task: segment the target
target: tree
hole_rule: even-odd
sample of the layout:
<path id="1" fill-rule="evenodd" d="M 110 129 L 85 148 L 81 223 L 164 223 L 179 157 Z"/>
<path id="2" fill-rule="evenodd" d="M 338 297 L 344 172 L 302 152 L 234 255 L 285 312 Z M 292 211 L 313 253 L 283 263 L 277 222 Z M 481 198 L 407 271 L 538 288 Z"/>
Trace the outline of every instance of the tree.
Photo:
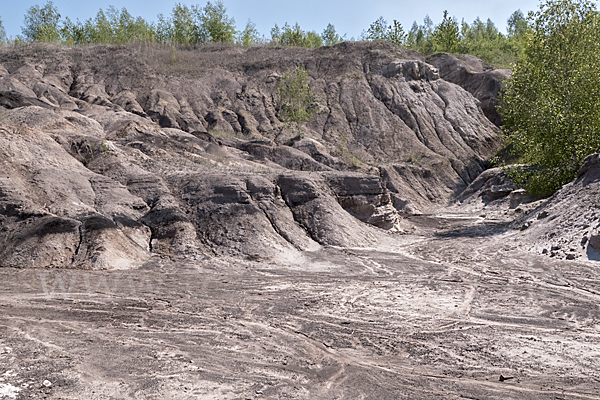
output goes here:
<path id="1" fill-rule="evenodd" d="M 338 35 L 336 31 L 334 26 L 330 22 L 327 27 L 326 27 L 321 35 L 322 40 L 324 45 L 329 46 L 337 44 L 343 41 L 343 38 Z"/>
<path id="2" fill-rule="evenodd" d="M 199 26 L 202 32 L 208 41 L 215 43 L 233 43 L 237 32 L 235 28 L 235 19 L 227 16 L 226 12 L 226 8 L 221 0 L 217 0 L 214 4 L 209 1 L 203 9 L 197 9 L 197 18 L 199 22 Z"/>
<path id="3" fill-rule="evenodd" d="M 86 32 L 85 26 L 78 19 L 76 22 L 72 22 L 67 16 L 60 30 L 60 36 L 63 42 L 68 45 L 81 45 L 88 44 L 89 42 Z"/>
<path id="4" fill-rule="evenodd" d="M 407 47 L 418 51 L 425 55 L 430 55 L 436 50 L 433 41 L 433 22 L 427 14 L 424 19 L 423 25 L 418 25 L 416 21 L 414 21 L 410 30 L 406 38 L 405 44 Z"/>
<path id="5" fill-rule="evenodd" d="M 522 11 L 519 9 L 510 16 L 507 21 L 507 30 L 509 36 L 520 36 L 526 33 L 528 26 L 528 22 Z"/>
<path id="6" fill-rule="evenodd" d="M 27 10 L 24 20 L 24 25 L 22 28 L 22 32 L 27 41 L 50 42 L 58 42 L 60 39 L 59 21 L 61 16 L 57 8 L 53 5 L 52 1 L 48 1 L 45 6 L 34 5 Z"/>
<path id="7" fill-rule="evenodd" d="M 7 37 L 6 32 L 1 19 L 0 20 L 0 44 L 6 44 L 7 42 Z"/>
<path id="8" fill-rule="evenodd" d="M 438 25 L 436 27 L 433 34 L 436 45 L 436 49 L 439 51 L 447 52 L 451 53 L 455 51 L 459 41 L 459 28 L 457 20 L 454 17 L 450 18 L 447 10 L 445 10 L 442 22 Z"/>
<path id="9" fill-rule="evenodd" d="M 256 29 L 256 25 L 249 19 L 244 30 L 241 31 L 238 36 L 238 41 L 243 47 L 248 48 L 253 46 L 258 43 L 260 39 L 258 30 Z"/>
<path id="10" fill-rule="evenodd" d="M 317 33 L 313 31 L 310 31 L 306 32 L 307 45 L 306 47 L 315 49 L 323 46 L 323 40 L 321 36 Z"/>
<path id="11" fill-rule="evenodd" d="M 188 6 L 177 3 L 174 7 L 169 21 L 170 29 L 167 30 L 170 35 L 170 40 L 173 44 L 184 45 L 194 45 L 203 42 L 205 38 L 202 35 L 198 26 L 195 21 L 197 12 L 196 7 L 189 8 Z"/>
<path id="12" fill-rule="evenodd" d="M 372 41 L 377 40 L 386 40 L 387 32 L 388 27 L 387 22 L 381 15 L 377 20 L 372 23 L 364 35 L 364 39 Z"/>
<path id="13" fill-rule="evenodd" d="M 301 29 L 300 25 L 297 23 L 293 26 L 291 26 L 286 22 L 280 29 L 277 24 L 271 30 L 271 41 L 275 44 L 294 47 L 298 47 L 317 48 L 323 46 L 323 40 L 320 35 L 313 31 L 307 32 Z"/>
<path id="14" fill-rule="evenodd" d="M 407 36 L 402 26 L 398 21 L 394 20 L 392 25 L 388 25 L 386 20 L 382 16 L 372 23 L 367 31 L 363 33 L 363 38 L 370 41 L 379 40 L 388 41 L 397 45 L 404 45 L 406 41 Z"/>
<path id="15" fill-rule="evenodd" d="M 387 31 L 386 40 L 396 45 L 401 46 L 405 44 L 407 36 L 401 24 L 397 20 L 393 20 L 393 24 L 389 26 Z"/>
<path id="16" fill-rule="evenodd" d="M 158 21 L 155 28 L 156 34 L 156 40 L 160 43 L 166 43 L 172 40 L 173 34 L 173 28 L 170 19 L 165 17 L 162 13 L 157 15 Z"/>
<path id="17" fill-rule="evenodd" d="M 505 124 L 503 129 L 509 143 L 521 157 L 521 161 L 530 164 L 530 168 L 513 168 L 508 170 L 518 183 L 523 183 L 533 193 L 550 194 L 575 177 L 584 157 L 600 149 L 600 47 L 600 19 L 593 3 L 587 0 L 547 0 L 535 14 L 531 15 L 532 25 L 523 58 L 517 64 L 501 98 L 501 110 Z"/>
<path id="18" fill-rule="evenodd" d="M 279 100 L 279 109 L 278 113 L 283 122 L 290 123 L 295 123 L 299 130 L 299 123 L 312 121 L 314 111 L 314 99 L 312 91 L 308 83 L 308 71 L 302 66 L 297 66 L 296 68 L 287 72 L 282 76 L 278 85 L 276 93 Z"/>
<path id="19" fill-rule="evenodd" d="M 529 23 L 527 19 L 524 15 L 521 10 L 517 10 L 508 18 L 507 23 L 508 39 L 512 47 L 517 54 L 521 56 L 526 43 L 527 33 L 529 29 Z"/>

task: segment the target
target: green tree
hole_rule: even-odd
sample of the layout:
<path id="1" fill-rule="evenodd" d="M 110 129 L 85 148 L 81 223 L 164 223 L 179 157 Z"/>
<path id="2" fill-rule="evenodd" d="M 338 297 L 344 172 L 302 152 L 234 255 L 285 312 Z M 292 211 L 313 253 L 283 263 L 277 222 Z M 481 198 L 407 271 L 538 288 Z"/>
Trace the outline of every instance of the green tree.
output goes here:
<path id="1" fill-rule="evenodd" d="M 373 41 L 378 40 L 386 40 L 388 28 L 387 21 L 381 16 L 370 25 L 366 33 L 362 33 L 365 40 Z"/>
<path id="2" fill-rule="evenodd" d="M 57 8 L 53 5 L 52 1 L 48 1 L 43 7 L 36 5 L 30 7 L 25 14 L 24 25 L 22 28 L 22 32 L 26 40 L 30 41 L 47 42 L 58 42 L 60 39 L 59 21 L 61 16 Z"/>
<path id="3" fill-rule="evenodd" d="M 509 170 L 512 176 L 534 193 L 549 194 L 574 178 L 585 156 L 596 151 L 600 148 L 600 19 L 593 3 L 586 0 L 549 0 L 541 6 L 540 11 L 530 16 L 532 24 L 523 59 L 518 62 L 501 98 L 504 125 L 503 130 L 522 162 L 530 164 L 530 168 L 514 168 Z"/>
<path id="4" fill-rule="evenodd" d="M 170 28 L 166 31 L 170 34 L 169 41 L 174 44 L 183 45 L 194 45 L 206 41 L 204 36 L 200 31 L 200 27 L 195 23 L 197 11 L 196 7 L 189 8 L 188 6 L 177 3 L 172 10 L 171 17 L 168 21 Z"/>
<path id="5" fill-rule="evenodd" d="M 336 31 L 334 26 L 330 22 L 327 27 L 326 27 L 321 35 L 322 40 L 324 45 L 329 46 L 337 44 L 342 42 L 343 38 L 338 35 Z"/>
<path id="6" fill-rule="evenodd" d="M 214 4 L 209 1 L 203 9 L 197 9 L 197 18 L 199 22 L 199 27 L 208 41 L 215 43 L 234 43 L 236 35 L 235 22 L 234 18 L 228 17 L 226 13 L 227 9 L 226 8 L 221 0 L 217 0 Z"/>
<path id="7" fill-rule="evenodd" d="M 422 25 L 418 25 L 415 20 L 407 36 L 405 44 L 407 47 L 418 51 L 425 55 L 431 55 L 435 50 L 435 46 L 433 42 L 433 33 L 434 25 L 429 15 L 426 15 Z"/>
<path id="8" fill-rule="evenodd" d="M 85 35 L 89 43 L 100 44 L 110 44 L 113 37 L 112 27 L 110 21 L 104 11 L 100 9 L 93 20 L 89 18 L 85 23 L 84 27 Z"/>
<path id="9" fill-rule="evenodd" d="M 445 10 L 442 22 L 436 26 L 433 35 L 437 51 L 440 51 L 452 53 L 456 50 L 459 40 L 459 27 L 456 18 L 447 16 L 449 11 Z"/>
<path id="10" fill-rule="evenodd" d="M 249 19 L 244 30 L 240 31 L 238 37 L 238 41 L 243 47 L 248 48 L 253 46 L 257 44 L 260 39 L 258 30 L 256 29 L 256 25 Z"/>
<path id="11" fill-rule="evenodd" d="M 525 34 L 528 28 L 529 24 L 526 17 L 524 16 L 523 12 L 519 9 L 510 16 L 507 21 L 507 30 L 509 36 L 521 36 Z"/>
<path id="12" fill-rule="evenodd" d="M 508 40 L 511 46 L 518 57 L 522 56 L 525 46 L 527 38 L 527 33 L 530 27 L 527 19 L 524 15 L 521 10 L 517 10 L 508 18 L 507 22 Z"/>
<path id="13" fill-rule="evenodd" d="M 60 30 L 60 35 L 61 39 L 65 44 L 70 45 L 81 45 L 88 44 L 89 42 L 86 32 L 85 25 L 78 20 L 76 22 L 72 22 L 67 16 Z"/>
<path id="14" fill-rule="evenodd" d="M 157 15 L 158 21 L 155 28 L 156 36 L 156 40 L 160 43 L 166 43 L 172 40 L 173 34 L 173 28 L 170 19 L 165 17 L 162 13 Z"/>
<path id="15" fill-rule="evenodd" d="M 314 99 L 312 91 L 308 83 L 308 71 L 302 66 L 297 66 L 296 68 L 285 73 L 281 78 L 276 91 L 279 107 L 278 113 L 281 120 L 287 123 L 295 123 L 299 130 L 299 123 L 312 121 L 314 111 Z"/>
<path id="16" fill-rule="evenodd" d="M 306 33 L 302 29 L 297 22 L 292 28 L 286 22 L 282 28 L 281 39 L 281 43 L 287 46 L 308 47 L 310 46 L 306 37 Z"/>
<path id="17" fill-rule="evenodd" d="M 7 37 L 5 29 L 2 21 L 0 17 L 0 44 L 6 44 L 8 40 Z"/>
<path id="18" fill-rule="evenodd" d="M 388 41 L 399 46 L 404 46 L 407 38 L 407 35 L 404 30 L 401 24 L 397 21 L 393 19 L 393 23 L 388 28 L 386 39 Z"/>
<path id="19" fill-rule="evenodd" d="M 396 20 L 393 21 L 392 25 L 388 25 L 386 20 L 381 15 L 377 20 L 372 23 L 366 32 L 363 32 L 363 40 L 367 40 L 371 41 L 378 40 L 388 41 L 397 45 L 404 45 L 406 41 L 407 36 L 401 24 Z"/>
<path id="20" fill-rule="evenodd" d="M 280 29 L 277 24 L 271 30 L 271 38 L 273 44 L 295 47 L 317 48 L 323 46 L 323 40 L 321 36 L 315 32 L 311 31 L 307 32 L 301 29 L 300 25 L 297 22 L 294 26 L 290 26 L 287 22 Z"/>
<path id="21" fill-rule="evenodd" d="M 308 31 L 307 33 L 306 31 L 307 46 L 305 47 L 312 48 L 318 48 L 323 46 L 323 40 L 321 36 L 317 33 L 313 31 Z"/>

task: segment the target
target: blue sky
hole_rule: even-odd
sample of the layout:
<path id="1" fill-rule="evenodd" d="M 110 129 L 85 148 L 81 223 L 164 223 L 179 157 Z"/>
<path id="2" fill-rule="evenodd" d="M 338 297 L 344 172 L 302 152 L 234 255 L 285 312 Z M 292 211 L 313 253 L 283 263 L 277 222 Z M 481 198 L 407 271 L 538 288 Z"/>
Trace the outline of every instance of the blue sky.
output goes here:
<path id="1" fill-rule="evenodd" d="M 367 29 L 380 15 L 390 22 L 395 19 L 399 21 L 407 32 L 415 19 L 420 24 L 427 13 L 436 24 L 441 21 L 445 8 L 460 21 L 463 17 L 469 24 L 478 16 L 484 21 L 489 17 L 501 31 L 505 31 L 507 18 L 519 8 L 524 12 L 538 10 L 539 0 L 474 1 L 470 0 L 414 0 L 410 1 L 376 0 L 369 1 L 345 0 L 298 0 L 294 1 L 276 0 L 224 0 L 229 16 L 234 17 L 238 29 L 242 29 L 249 18 L 255 23 L 260 33 L 268 37 L 271 29 L 276 23 L 280 26 L 287 22 L 292 25 L 298 22 L 303 30 L 313 30 L 320 34 L 328 23 L 332 23 L 340 35 L 346 34 L 348 40 L 352 37 L 358 38 L 362 31 Z M 172 0 L 108 0 L 87 1 L 83 0 L 53 0 L 63 17 L 68 16 L 73 20 L 77 19 L 84 20 L 95 16 L 100 8 L 105 9 L 111 5 L 120 8 L 125 7 L 133 16 L 141 16 L 149 21 L 156 21 L 157 14 L 162 13 L 168 15 L 176 3 L 206 5 L 206 0 L 189 2 Z M 1 0 L 0 17 L 9 36 L 15 36 L 21 34 L 24 16 L 28 8 L 35 4 L 44 5 L 47 0 Z"/>

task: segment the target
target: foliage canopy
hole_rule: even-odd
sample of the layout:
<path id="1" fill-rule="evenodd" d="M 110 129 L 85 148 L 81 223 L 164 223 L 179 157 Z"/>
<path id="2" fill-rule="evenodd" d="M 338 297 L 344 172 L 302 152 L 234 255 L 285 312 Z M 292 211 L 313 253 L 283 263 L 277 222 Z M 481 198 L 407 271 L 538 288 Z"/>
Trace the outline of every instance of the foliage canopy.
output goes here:
<path id="1" fill-rule="evenodd" d="M 53 5 L 52 1 L 48 1 L 45 6 L 42 7 L 38 5 L 31 6 L 26 12 L 24 20 L 24 25 L 22 28 L 22 32 L 27 41 L 52 42 L 58 42 L 60 38 L 59 28 L 60 14 L 57 7 Z"/>
<path id="2" fill-rule="evenodd" d="M 524 162 L 530 164 L 531 168 L 516 168 L 511 170 L 512 176 L 518 181 L 525 184 L 532 193 L 551 194 L 562 185 L 573 179 L 586 156 L 600 149 L 600 61 L 600 19 L 593 3 L 587 0 L 549 0 L 541 6 L 540 10 L 530 16 L 532 26 L 522 60 L 517 64 L 501 98 L 502 112 L 505 124 L 503 128 L 509 143 Z"/>
<path id="3" fill-rule="evenodd" d="M 1 18 L 0 20 L 0 44 L 3 44 L 7 42 L 7 39 L 6 32 L 3 25 Z"/>
<path id="4" fill-rule="evenodd" d="M 222 0 L 208 1 L 205 6 L 176 3 L 169 15 L 158 14 L 156 22 L 147 21 L 140 17 L 134 17 L 123 7 L 120 11 L 111 5 L 105 10 L 100 9 L 95 17 L 82 21 L 73 21 L 67 17 L 62 21 L 57 8 L 48 0 L 44 6 L 35 5 L 28 9 L 22 29 L 22 35 L 8 41 L 0 26 L 0 42 L 60 42 L 69 45 L 106 44 L 124 44 L 132 42 L 163 43 L 173 46 L 195 46 L 208 43 L 236 43 L 244 47 L 267 44 L 289 46 L 315 48 L 325 45 L 334 45 L 345 40 L 345 35 L 340 36 L 331 23 L 320 33 L 303 30 L 298 23 L 292 26 L 286 23 L 281 27 L 275 25 L 271 32 L 270 41 L 260 37 L 255 25 L 249 20 L 243 30 L 237 30 L 234 18 L 227 15 L 227 9 Z M 421 26 L 415 21 L 408 33 L 396 19 L 389 23 L 382 16 L 372 23 L 367 30 L 362 32 L 360 40 L 381 40 L 419 51 L 426 56 L 441 51 L 472 54 L 496 65 L 508 65 L 515 62 L 521 54 L 529 24 L 521 11 L 514 12 L 508 21 L 508 35 L 501 34 L 489 18 L 485 24 L 478 18 L 470 25 L 463 20 L 459 25 L 455 17 L 451 17 L 444 10 L 443 19 L 437 26 L 427 14 Z"/>

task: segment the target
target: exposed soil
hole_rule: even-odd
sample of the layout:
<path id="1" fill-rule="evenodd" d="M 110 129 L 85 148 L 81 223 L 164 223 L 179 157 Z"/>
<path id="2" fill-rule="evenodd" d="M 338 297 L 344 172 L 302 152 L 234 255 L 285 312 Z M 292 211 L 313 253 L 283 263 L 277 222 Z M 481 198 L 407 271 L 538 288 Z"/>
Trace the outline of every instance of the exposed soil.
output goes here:
<path id="1" fill-rule="evenodd" d="M 46 45 L 0 50 L 0 384 L 0 399 L 459 399 L 598 399 L 600 391 L 599 274 L 600 228 L 596 204 L 600 191 L 600 153 L 589 157 L 578 178 L 547 201 L 534 201 L 509 182 L 500 169 L 484 170 L 500 143 L 499 130 L 488 120 L 506 72 L 489 71 L 477 60 L 443 55 L 429 59 L 439 70 L 417 53 L 384 43 L 346 43 L 316 50 L 209 48 L 180 50 L 180 61 L 169 60 L 169 48 L 105 46 L 69 49 Z M 281 75 L 300 64 L 307 69 L 317 108 L 314 121 L 294 130 L 279 119 L 276 89 Z"/>
<path id="2" fill-rule="evenodd" d="M 377 249 L 346 249 L 326 247 L 314 252 L 303 252 L 301 257 L 287 264 L 273 261 L 218 258 L 197 261 L 168 259 L 156 255 L 140 269 L 124 271 L 87 271 L 1 268 L 0 272 L 0 398 L 101 399 L 241 399 L 269 398 L 385 399 L 597 399 L 600 392 L 600 333 L 598 329 L 600 290 L 600 275 L 596 263 L 548 259 L 506 244 L 515 230 L 506 230 L 507 222 L 468 215 L 446 215 L 412 216 L 416 231 L 411 235 L 389 235 Z M 514 378 L 500 381 L 500 376 Z"/>

